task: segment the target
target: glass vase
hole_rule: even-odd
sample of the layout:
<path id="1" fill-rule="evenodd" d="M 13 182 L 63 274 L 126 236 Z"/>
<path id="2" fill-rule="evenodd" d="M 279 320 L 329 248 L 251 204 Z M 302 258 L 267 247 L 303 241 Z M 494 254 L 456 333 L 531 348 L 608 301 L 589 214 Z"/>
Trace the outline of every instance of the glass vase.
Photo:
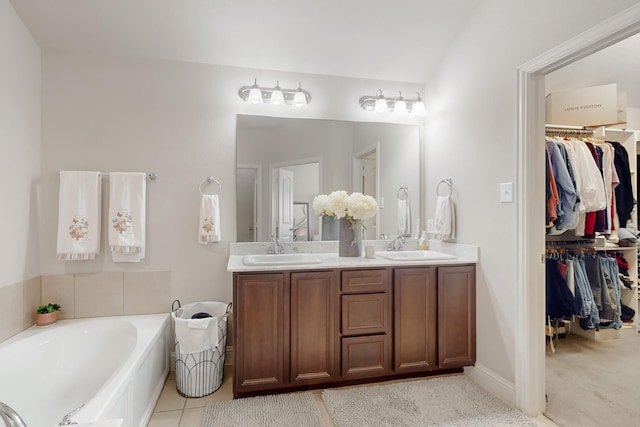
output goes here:
<path id="1" fill-rule="evenodd" d="M 322 216 L 322 235 L 321 240 L 325 241 L 338 240 L 339 238 L 339 221 L 337 217 L 331 216 Z"/>
<path id="2" fill-rule="evenodd" d="M 339 225 L 340 223 L 339 238 L 339 257 L 358 257 L 362 256 L 362 220 L 350 220 L 346 218 L 340 218 Z"/>

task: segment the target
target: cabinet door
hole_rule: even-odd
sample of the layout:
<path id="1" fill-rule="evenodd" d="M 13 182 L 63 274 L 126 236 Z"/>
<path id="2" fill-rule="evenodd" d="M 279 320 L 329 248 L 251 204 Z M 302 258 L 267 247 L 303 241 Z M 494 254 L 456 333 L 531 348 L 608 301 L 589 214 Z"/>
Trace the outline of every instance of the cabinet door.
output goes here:
<path id="1" fill-rule="evenodd" d="M 335 375 L 335 339 L 336 334 L 335 320 L 336 316 L 335 303 L 335 285 L 333 272 L 307 272 L 291 273 L 291 385 L 299 385 L 326 382 L 333 380 Z"/>
<path id="2" fill-rule="evenodd" d="M 243 274 L 236 276 L 234 291 L 234 330 L 233 353 L 235 362 L 234 383 L 234 394 L 282 387 L 285 383 L 285 343 L 287 339 L 285 332 L 288 325 L 288 301 L 285 301 L 285 283 L 283 274 Z"/>
<path id="3" fill-rule="evenodd" d="M 436 350 L 437 318 L 436 267 L 422 267 L 420 268 L 403 268 L 394 270 L 394 368 L 396 373 L 425 371 L 437 368 Z"/>
<path id="4" fill-rule="evenodd" d="M 475 265 L 444 267 L 438 268 L 438 332 L 439 364 L 441 368 L 450 368 L 473 365 L 475 361 L 476 345 L 475 280 Z"/>
<path id="5" fill-rule="evenodd" d="M 342 374 L 344 379 L 387 375 L 390 373 L 389 352 L 389 342 L 387 334 L 381 334 L 377 335 L 372 335 L 342 338 Z"/>

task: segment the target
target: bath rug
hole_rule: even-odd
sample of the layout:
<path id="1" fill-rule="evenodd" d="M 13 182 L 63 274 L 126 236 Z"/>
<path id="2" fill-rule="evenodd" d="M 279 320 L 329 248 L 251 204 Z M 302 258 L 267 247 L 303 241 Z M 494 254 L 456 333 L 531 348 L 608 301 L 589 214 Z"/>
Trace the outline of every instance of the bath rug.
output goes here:
<path id="1" fill-rule="evenodd" d="M 202 427 L 299 427 L 303 426 L 316 427 L 323 427 L 322 416 L 316 400 L 311 392 L 299 392 L 293 393 L 243 398 L 230 401 L 214 402 L 207 405 L 203 418 Z"/>
<path id="2" fill-rule="evenodd" d="M 322 396 L 336 427 L 431 426 L 535 426 L 534 422 L 523 413 L 507 405 L 478 386 L 465 375 L 458 375 L 431 379 L 390 383 L 381 385 L 340 389 L 327 389 L 322 391 Z"/>

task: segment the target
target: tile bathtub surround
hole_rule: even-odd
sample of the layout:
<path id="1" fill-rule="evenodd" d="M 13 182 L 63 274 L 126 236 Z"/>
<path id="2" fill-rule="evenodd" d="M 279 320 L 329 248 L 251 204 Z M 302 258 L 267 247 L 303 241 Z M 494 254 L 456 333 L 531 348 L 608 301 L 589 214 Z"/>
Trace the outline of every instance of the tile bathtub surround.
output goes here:
<path id="1" fill-rule="evenodd" d="M 74 275 L 46 275 L 42 276 L 42 301 L 46 303 L 51 302 L 60 304 L 62 308 L 58 316 L 59 319 L 71 319 L 75 318 Z"/>
<path id="2" fill-rule="evenodd" d="M 40 276 L 7 286 L 0 287 L 0 313 L 2 313 L 3 319 L 0 323 L 0 342 L 14 335 L 31 326 L 35 321 L 35 312 L 40 302 L 40 289 L 41 287 Z"/>
<path id="3" fill-rule="evenodd" d="M 170 311 L 171 298 L 170 293 L 171 273 L 167 271 L 156 271 L 152 272 L 112 272 L 85 274 L 46 275 L 42 277 L 42 301 L 58 302 L 62 307 L 62 318 L 78 318 L 123 315 L 165 313 Z"/>
<path id="4" fill-rule="evenodd" d="M 167 271 L 160 271 L 156 272 L 138 272 L 124 273 L 124 314 L 150 314 L 166 312 L 170 311 L 170 288 L 171 274 Z"/>
<path id="5" fill-rule="evenodd" d="M 111 316 L 124 315 L 124 273 L 120 272 L 107 272 L 109 273 L 75 274 L 75 312 L 76 318 L 81 318 Z"/>

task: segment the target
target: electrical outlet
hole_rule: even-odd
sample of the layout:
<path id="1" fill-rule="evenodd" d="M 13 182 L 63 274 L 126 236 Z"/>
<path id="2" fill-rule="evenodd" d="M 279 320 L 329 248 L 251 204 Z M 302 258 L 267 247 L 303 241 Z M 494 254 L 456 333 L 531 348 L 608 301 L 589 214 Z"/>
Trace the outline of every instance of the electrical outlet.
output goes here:
<path id="1" fill-rule="evenodd" d="M 427 222 L 427 232 L 432 233 L 434 233 L 434 220 L 432 219 L 428 219 Z"/>

